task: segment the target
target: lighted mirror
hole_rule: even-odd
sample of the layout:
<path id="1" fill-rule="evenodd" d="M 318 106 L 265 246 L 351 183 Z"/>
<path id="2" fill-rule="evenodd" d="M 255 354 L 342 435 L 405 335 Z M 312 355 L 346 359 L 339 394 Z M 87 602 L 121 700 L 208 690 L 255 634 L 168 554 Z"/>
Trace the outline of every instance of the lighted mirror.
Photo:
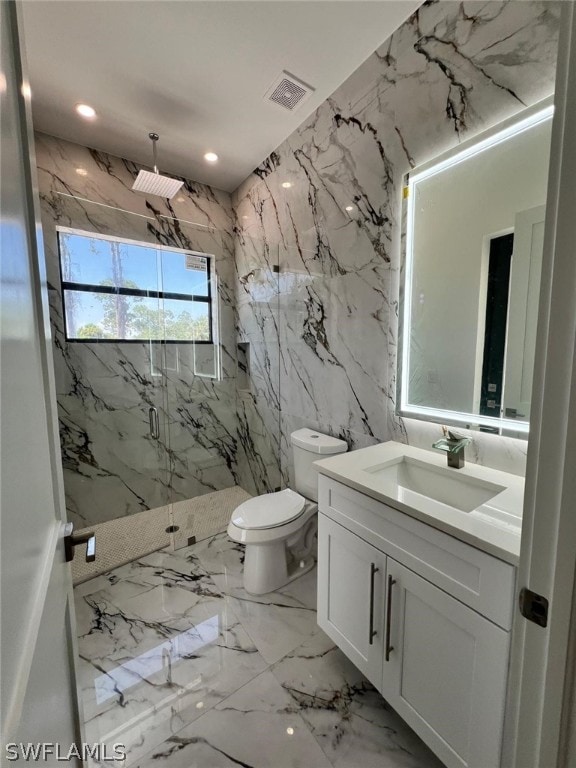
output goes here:
<path id="1" fill-rule="evenodd" d="M 553 106 L 550 100 L 526 111 L 430 163 L 413 170 L 406 179 L 404 284 L 401 299 L 402 330 L 399 410 L 405 416 L 458 424 L 518 436 L 528 433 L 543 245 L 544 221 Z"/>

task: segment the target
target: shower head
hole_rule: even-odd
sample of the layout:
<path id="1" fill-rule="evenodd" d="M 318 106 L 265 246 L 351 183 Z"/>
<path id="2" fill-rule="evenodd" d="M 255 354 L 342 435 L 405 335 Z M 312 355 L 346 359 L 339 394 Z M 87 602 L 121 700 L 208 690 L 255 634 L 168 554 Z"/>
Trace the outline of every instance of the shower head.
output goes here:
<path id="1" fill-rule="evenodd" d="M 154 195 L 170 199 L 177 193 L 182 186 L 184 182 L 162 175 L 157 172 L 151 172 L 144 170 L 140 170 L 132 188 L 133 191 Z"/>
<path id="2" fill-rule="evenodd" d="M 156 145 L 159 138 L 157 133 L 152 132 L 148 134 L 153 144 L 154 172 L 144 170 L 140 170 L 136 179 L 132 187 L 133 191 L 154 195 L 170 199 L 175 195 L 182 186 L 184 182 L 167 176 L 161 175 L 158 170 L 156 157 L 157 149 Z"/>

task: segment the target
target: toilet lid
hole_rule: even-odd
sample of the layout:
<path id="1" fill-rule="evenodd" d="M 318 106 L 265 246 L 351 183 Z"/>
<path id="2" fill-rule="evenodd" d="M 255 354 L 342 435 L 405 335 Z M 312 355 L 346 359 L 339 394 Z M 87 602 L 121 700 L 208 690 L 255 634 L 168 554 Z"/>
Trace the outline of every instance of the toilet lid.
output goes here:
<path id="1" fill-rule="evenodd" d="M 245 501 L 237 507 L 232 516 L 232 523 L 241 529 L 263 529 L 275 527 L 288 523 L 300 516 L 304 508 L 306 500 L 304 497 L 290 489 L 278 492 L 265 494 Z"/>

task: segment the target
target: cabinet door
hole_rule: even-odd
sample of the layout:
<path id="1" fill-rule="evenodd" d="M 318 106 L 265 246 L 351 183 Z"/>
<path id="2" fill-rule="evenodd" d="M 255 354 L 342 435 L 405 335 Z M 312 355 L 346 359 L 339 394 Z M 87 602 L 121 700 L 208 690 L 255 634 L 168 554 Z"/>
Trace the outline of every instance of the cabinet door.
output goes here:
<path id="1" fill-rule="evenodd" d="M 318 624 L 376 687 L 380 688 L 382 677 L 383 651 L 383 612 L 386 557 L 379 551 L 324 515 L 319 514 L 318 542 Z"/>
<path id="2" fill-rule="evenodd" d="M 389 661 L 384 661 L 382 693 L 394 708 L 449 767 L 496 768 L 500 765 L 500 757 L 508 662 L 509 634 L 469 608 L 388 557 L 388 581 L 394 581 L 389 589 L 390 613 L 389 645 L 394 649 L 388 652 Z"/>

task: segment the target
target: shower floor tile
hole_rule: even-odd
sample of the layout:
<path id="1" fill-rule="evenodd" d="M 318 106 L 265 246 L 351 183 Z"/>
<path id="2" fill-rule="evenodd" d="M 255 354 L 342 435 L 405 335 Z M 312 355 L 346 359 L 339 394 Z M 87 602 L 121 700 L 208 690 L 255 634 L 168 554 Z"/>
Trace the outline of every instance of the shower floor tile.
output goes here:
<path id="1" fill-rule="evenodd" d="M 242 588 L 243 548 L 222 534 L 176 552 L 158 551 L 80 585 L 75 591 L 79 654 L 78 673 L 84 713 L 86 742 L 127 746 L 126 766 L 181 768 L 218 768 L 222 766 L 337 768 L 384 765 L 394 768 L 431 768 L 441 765 L 417 737 L 316 625 L 316 571 L 309 572 L 277 592 L 255 598 Z"/>

